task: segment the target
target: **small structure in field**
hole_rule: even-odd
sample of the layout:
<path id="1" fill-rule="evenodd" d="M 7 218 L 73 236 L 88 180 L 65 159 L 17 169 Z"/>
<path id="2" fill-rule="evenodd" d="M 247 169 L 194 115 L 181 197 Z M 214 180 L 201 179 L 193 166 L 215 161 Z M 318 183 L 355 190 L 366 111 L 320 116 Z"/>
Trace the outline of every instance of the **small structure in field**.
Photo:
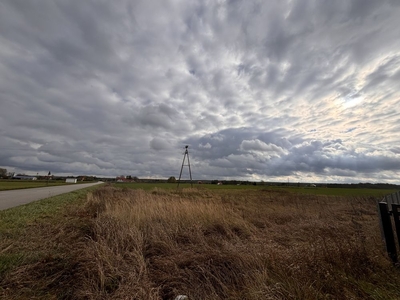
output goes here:
<path id="1" fill-rule="evenodd" d="M 77 179 L 75 178 L 67 178 L 65 182 L 68 183 L 77 183 Z"/>

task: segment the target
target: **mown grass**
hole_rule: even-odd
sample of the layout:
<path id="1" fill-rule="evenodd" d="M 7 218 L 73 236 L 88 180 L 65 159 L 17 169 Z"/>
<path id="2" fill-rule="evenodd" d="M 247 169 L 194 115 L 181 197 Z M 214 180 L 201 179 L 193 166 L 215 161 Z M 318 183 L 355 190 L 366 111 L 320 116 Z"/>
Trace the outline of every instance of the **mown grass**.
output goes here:
<path id="1" fill-rule="evenodd" d="M 72 183 L 66 183 L 63 181 L 59 181 L 51 180 L 47 181 L 37 180 L 34 181 L 30 180 L 0 180 L 0 191 L 8 190 L 21 189 L 34 188 L 39 187 L 56 186 L 65 185 L 69 185 Z M 85 182 L 83 183 L 87 183 L 89 182 Z"/>
<path id="2" fill-rule="evenodd" d="M 150 191 L 116 188 L 108 186 L 91 191 L 84 204 L 82 198 L 49 215 L 39 214 L 35 222 L 28 218 L 25 226 L 14 225 L 25 233 L 25 237 L 14 236 L 7 244 L 1 243 L 0 251 L 6 261 L 11 261 L 11 267 L 6 267 L 0 281 L 0 295 L 8 299 L 173 299 L 180 294 L 186 294 L 192 299 L 400 299 L 400 273 L 388 260 L 381 241 L 375 200 L 370 197 L 348 197 L 296 194 L 280 190 L 214 190 L 191 188 L 179 190 L 156 188 Z M 30 249 L 30 255 L 20 257 L 22 251 Z"/>

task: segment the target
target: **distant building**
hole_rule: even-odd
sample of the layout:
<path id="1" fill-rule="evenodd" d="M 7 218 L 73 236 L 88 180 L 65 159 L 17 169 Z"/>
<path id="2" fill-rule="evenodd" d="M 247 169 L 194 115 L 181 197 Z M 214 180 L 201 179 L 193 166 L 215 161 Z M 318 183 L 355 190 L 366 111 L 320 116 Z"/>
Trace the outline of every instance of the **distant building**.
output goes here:
<path id="1" fill-rule="evenodd" d="M 133 177 L 129 175 L 130 176 L 125 176 L 124 175 L 116 177 L 116 182 L 131 183 L 136 183 L 140 181 L 138 177 L 135 176 Z"/>
<path id="2" fill-rule="evenodd" d="M 16 175 L 18 176 L 13 176 L 12 179 L 23 180 L 37 180 L 37 177 L 33 176 L 25 175 Z"/>
<path id="3" fill-rule="evenodd" d="M 65 182 L 68 183 L 77 183 L 77 179 L 75 178 L 67 178 Z"/>

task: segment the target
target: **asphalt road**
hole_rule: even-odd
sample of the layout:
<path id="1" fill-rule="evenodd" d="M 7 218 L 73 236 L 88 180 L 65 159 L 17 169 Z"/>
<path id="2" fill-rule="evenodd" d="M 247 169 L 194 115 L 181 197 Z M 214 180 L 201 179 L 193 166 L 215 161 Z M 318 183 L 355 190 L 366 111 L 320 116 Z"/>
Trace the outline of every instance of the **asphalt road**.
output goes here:
<path id="1" fill-rule="evenodd" d="M 64 186 L 46 187 L 35 188 L 23 189 L 4 191 L 0 191 L 0 210 L 2 210 L 10 208 L 28 203 L 46 198 L 70 192 L 102 183 L 103 182 L 95 182 L 97 183 L 79 184 L 73 184 Z"/>

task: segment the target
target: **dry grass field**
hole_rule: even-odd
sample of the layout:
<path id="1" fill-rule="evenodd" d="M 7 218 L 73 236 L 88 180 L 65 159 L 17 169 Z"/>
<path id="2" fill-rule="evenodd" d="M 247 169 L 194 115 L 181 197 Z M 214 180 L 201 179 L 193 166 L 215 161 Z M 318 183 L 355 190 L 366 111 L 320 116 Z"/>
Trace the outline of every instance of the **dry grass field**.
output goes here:
<path id="1" fill-rule="evenodd" d="M 181 191 L 156 189 L 150 191 L 123 189 L 107 186 L 91 191 L 84 204 L 69 205 L 56 220 L 29 223 L 25 238 L 11 244 L 0 241 L 0 254 L 12 256 L 12 250 L 21 247 L 37 254 L 0 272 L 0 294 L 6 299 L 173 299 L 180 294 L 186 294 L 191 300 L 213 299 L 400 299 L 400 271 L 392 266 L 386 256 L 380 236 L 375 199 L 367 197 L 324 196 L 297 194 L 273 190 L 229 190 L 185 189 Z"/>

